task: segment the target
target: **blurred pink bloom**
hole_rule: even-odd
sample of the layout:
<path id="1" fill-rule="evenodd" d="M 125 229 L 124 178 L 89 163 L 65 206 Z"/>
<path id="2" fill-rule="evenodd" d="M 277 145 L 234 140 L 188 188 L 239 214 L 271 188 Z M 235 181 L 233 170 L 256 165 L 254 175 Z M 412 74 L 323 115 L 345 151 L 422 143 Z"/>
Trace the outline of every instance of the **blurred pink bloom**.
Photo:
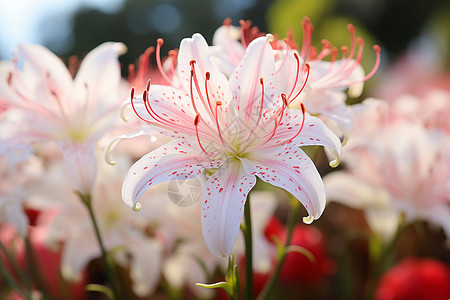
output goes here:
<path id="1" fill-rule="evenodd" d="M 161 272 L 163 247 L 160 239 L 146 233 L 154 220 L 148 216 L 146 209 L 138 216 L 124 206 L 120 198 L 120 191 L 124 173 L 127 169 L 113 168 L 106 164 L 100 164 L 98 178 L 92 192 L 92 198 L 100 201 L 92 201 L 93 207 L 105 247 L 116 263 L 129 270 L 129 274 L 133 291 L 137 296 L 145 296 L 152 293 L 159 282 Z M 34 188 L 32 198 L 29 202 L 30 206 L 42 209 L 51 209 L 58 212 L 48 223 L 44 242 L 51 247 L 62 248 L 61 273 L 66 280 L 76 280 L 80 278 L 90 261 L 101 256 L 101 251 L 97 241 L 90 217 L 84 205 L 73 192 L 73 189 L 64 175 L 64 167 L 60 164 L 52 164 L 43 181 Z M 165 191 L 156 190 L 153 194 L 156 198 L 167 197 Z M 119 156 L 120 162 L 129 166 L 130 162 L 127 157 Z"/>
<path id="2" fill-rule="evenodd" d="M 368 101 L 353 107 L 355 114 L 355 124 L 343 159 L 346 163 L 347 171 L 334 172 L 323 178 L 329 199 L 339 201 L 347 205 L 365 210 L 368 222 L 375 231 L 387 237 L 395 233 L 399 214 L 404 213 L 409 220 L 420 219 L 441 225 L 449 238 L 450 236 L 450 168 L 450 134 L 438 126 L 428 127 L 428 123 L 421 118 L 428 113 L 426 105 L 422 106 L 423 100 L 412 97 L 406 103 L 400 98 L 402 105 L 398 102 L 393 102 L 389 105 L 380 101 Z M 413 109 L 421 107 L 409 116 L 404 110 Z M 450 105 L 447 100 L 446 110 Z"/>
<path id="3" fill-rule="evenodd" d="M 305 17 L 302 23 L 303 29 L 303 40 L 301 48 L 293 41 L 292 35 L 288 32 L 288 38 L 283 40 L 276 40 L 271 43 L 274 50 L 276 65 L 276 86 L 278 90 L 286 92 L 289 105 L 298 108 L 300 102 L 304 104 L 307 111 L 312 114 L 319 114 L 327 120 L 331 120 L 338 125 L 346 140 L 352 125 L 352 120 L 345 103 L 347 96 L 344 92 L 347 88 L 349 96 L 356 97 L 362 93 L 363 83 L 374 75 L 380 63 L 380 47 L 375 44 L 374 48 L 377 58 L 373 68 L 366 76 L 360 64 L 363 52 L 364 42 L 361 37 L 355 37 L 355 28 L 349 23 L 348 28 L 351 38 L 350 48 L 343 46 L 341 50 L 342 54 L 339 60 L 338 55 L 338 49 L 326 40 L 322 40 L 322 48 L 319 53 L 316 48 L 311 46 L 311 39 L 313 28 L 310 20 Z M 253 39 L 261 35 L 256 28 L 251 28 L 251 23 L 241 21 L 241 31 L 231 25 L 231 21 L 227 20 L 215 33 L 213 40 L 213 62 L 226 74 L 230 76 L 233 69 L 239 62 L 244 53 L 246 48 Z M 323 60 L 331 56 L 331 61 Z M 306 63 L 310 66 L 308 73 Z M 236 40 L 240 37 L 241 43 Z"/>
<path id="4" fill-rule="evenodd" d="M 93 50 L 84 58 L 74 80 L 70 72 L 75 73 L 73 61 L 69 71 L 61 60 L 47 49 L 39 45 L 24 44 L 18 47 L 13 63 L 0 67 L 0 101 L 9 106 L 8 113 L 14 110 L 19 112 L 22 116 L 22 124 L 16 131 L 14 136 L 1 142 L 0 152 L 4 152 L 18 145 L 33 145 L 39 141 L 53 141 L 57 143 L 62 153 L 76 187 L 80 192 L 89 193 L 95 180 L 97 169 L 97 165 L 94 154 L 95 144 L 110 127 L 120 104 L 117 94 L 119 83 L 121 79 L 118 55 L 124 53 L 126 48 L 123 44 L 110 42 L 101 45 Z"/>
<path id="5" fill-rule="evenodd" d="M 190 38 L 182 40 L 178 56 L 177 68 L 179 85 L 167 86 L 158 85 L 148 86 L 141 97 L 136 98 L 132 90 L 131 104 L 137 115 L 144 121 L 157 127 L 159 131 L 175 140 L 155 150 L 142 158 L 132 166 L 124 182 L 122 196 L 125 204 L 139 210 L 138 198 L 152 185 L 169 180 L 194 178 L 207 169 L 217 169 L 204 186 L 201 218 L 203 234 L 206 244 L 212 253 L 228 256 L 237 236 L 247 195 L 256 182 L 255 174 L 265 181 L 285 189 L 298 198 L 305 206 L 309 214 L 305 221 L 310 222 L 320 217 L 325 205 L 325 197 L 321 178 L 313 163 L 298 145 L 324 145 L 330 148 L 337 160 L 341 151 L 340 141 L 321 121 L 302 110 L 287 109 L 286 97 L 278 92 L 275 85 L 275 57 L 270 43 L 270 36 L 255 39 L 248 45 L 245 54 L 229 79 L 212 65 L 209 45 L 199 33 Z"/>

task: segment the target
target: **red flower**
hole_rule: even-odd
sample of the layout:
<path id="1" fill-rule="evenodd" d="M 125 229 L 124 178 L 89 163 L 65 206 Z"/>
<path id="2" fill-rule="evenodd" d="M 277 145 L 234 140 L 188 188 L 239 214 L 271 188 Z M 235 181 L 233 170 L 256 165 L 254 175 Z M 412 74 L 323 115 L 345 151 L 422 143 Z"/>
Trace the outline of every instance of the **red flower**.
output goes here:
<path id="1" fill-rule="evenodd" d="M 449 266 L 441 262 L 431 259 L 406 259 L 386 272 L 380 280 L 375 294 L 377 300 L 437 300 L 450 299 L 450 270 Z"/>
<path id="2" fill-rule="evenodd" d="M 315 261 L 311 262 L 305 255 L 297 252 L 291 252 L 287 254 L 285 261 L 280 274 L 279 280 L 283 283 L 291 285 L 302 283 L 311 285 L 320 282 L 326 276 L 333 274 L 336 268 L 335 263 L 327 257 L 323 236 L 320 231 L 315 227 L 308 225 L 299 224 L 294 228 L 290 245 L 303 247 L 314 256 Z M 272 218 L 265 232 L 266 235 L 271 241 L 275 235 L 282 243 L 285 243 L 287 235 L 287 230 L 276 218 Z"/>

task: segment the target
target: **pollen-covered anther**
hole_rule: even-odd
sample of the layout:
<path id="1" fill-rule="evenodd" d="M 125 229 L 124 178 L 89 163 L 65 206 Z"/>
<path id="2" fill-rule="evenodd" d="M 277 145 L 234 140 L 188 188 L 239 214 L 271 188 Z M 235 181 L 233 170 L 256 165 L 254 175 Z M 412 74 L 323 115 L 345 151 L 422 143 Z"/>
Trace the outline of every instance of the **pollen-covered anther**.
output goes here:
<path id="1" fill-rule="evenodd" d="M 198 126 L 199 120 L 199 114 L 197 114 L 194 119 L 194 125 L 197 126 Z"/>
<path id="2" fill-rule="evenodd" d="M 150 78 L 147 82 L 146 91 L 148 92 L 150 88 L 151 81 Z"/>
<path id="3" fill-rule="evenodd" d="M 206 80 L 210 80 L 210 72 L 206 72 L 205 76 Z"/>

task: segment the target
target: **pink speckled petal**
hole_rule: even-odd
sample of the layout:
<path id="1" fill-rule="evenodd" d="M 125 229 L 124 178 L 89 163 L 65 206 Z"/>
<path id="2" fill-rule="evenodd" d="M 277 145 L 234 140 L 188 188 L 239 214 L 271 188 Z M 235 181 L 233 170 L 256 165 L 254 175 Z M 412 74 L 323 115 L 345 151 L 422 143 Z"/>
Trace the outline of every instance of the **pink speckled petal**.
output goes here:
<path id="1" fill-rule="evenodd" d="M 284 189 L 290 193 L 300 201 L 305 207 L 309 214 L 309 218 L 304 218 L 305 223 L 319 218 L 325 207 L 326 202 L 324 188 L 322 180 L 315 166 L 309 157 L 300 149 L 296 146 L 291 144 L 283 148 L 274 150 L 272 149 L 252 153 L 247 159 L 242 159 L 243 164 L 247 172 L 256 175 L 264 181 Z"/>
<path id="2" fill-rule="evenodd" d="M 204 168 L 219 168 L 223 161 L 217 160 L 211 160 L 205 154 L 186 142 L 173 141 L 160 147 L 144 156 L 131 167 L 124 182 L 122 189 L 122 197 L 125 204 L 138 210 L 139 206 L 137 202 L 140 197 L 147 189 L 156 184 L 170 180 L 194 178 L 200 174 Z"/>
<path id="3" fill-rule="evenodd" d="M 240 161 L 234 159 L 230 159 L 214 174 L 210 177 L 208 181 L 205 185 L 201 210 L 201 222 L 204 239 L 209 250 L 214 254 L 228 257 L 239 232 L 240 225 L 244 210 L 244 205 L 249 192 L 256 182 L 256 177 L 252 175 L 247 175 Z"/>

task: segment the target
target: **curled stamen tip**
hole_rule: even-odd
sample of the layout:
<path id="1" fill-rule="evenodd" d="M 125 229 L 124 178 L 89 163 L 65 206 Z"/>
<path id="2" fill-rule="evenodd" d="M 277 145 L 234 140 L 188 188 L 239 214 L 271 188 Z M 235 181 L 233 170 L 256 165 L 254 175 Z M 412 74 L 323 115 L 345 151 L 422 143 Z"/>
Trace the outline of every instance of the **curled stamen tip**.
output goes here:
<path id="1" fill-rule="evenodd" d="M 126 117 L 125 112 L 129 105 L 131 105 L 131 104 L 127 102 L 128 103 L 124 103 L 121 107 L 120 111 L 120 115 L 123 121 L 128 122 L 128 118 Z"/>
<path id="2" fill-rule="evenodd" d="M 116 142 L 114 140 L 105 150 L 104 156 L 104 160 L 110 165 L 114 166 L 116 163 L 116 161 L 112 160 L 110 156 L 110 154 L 112 150 L 114 144 L 116 144 Z"/>
<path id="3" fill-rule="evenodd" d="M 365 42 L 364 41 L 362 37 L 357 37 L 356 40 L 357 43 L 361 45 Z"/>
<path id="4" fill-rule="evenodd" d="M 270 34 L 266 34 L 266 38 L 268 42 L 270 42 L 274 41 L 274 36 L 273 35 L 269 33 Z"/>
<path id="5" fill-rule="evenodd" d="M 306 224 L 310 224 L 314 221 L 314 217 L 310 215 L 307 217 L 303 217 L 303 222 Z"/>
<path id="6" fill-rule="evenodd" d="M 307 23 L 311 23 L 311 21 L 309 17 L 305 16 L 304 15 L 302 22 L 302 23 L 306 24 Z"/>
<path id="7" fill-rule="evenodd" d="M 347 27 L 350 32 L 354 33 L 356 31 L 354 25 L 352 24 L 348 24 Z"/>
<path id="8" fill-rule="evenodd" d="M 137 202 L 132 209 L 133 209 L 134 212 L 139 212 L 141 210 L 142 206 L 139 202 Z"/>
<path id="9" fill-rule="evenodd" d="M 231 18 L 230 19 L 229 17 L 225 19 L 223 23 L 224 26 L 230 26 L 232 21 Z"/>
<path id="10" fill-rule="evenodd" d="M 218 106 L 221 106 L 222 104 L 222 102 L 220 101 L 216 101 L 216 105 Z"/>
<path id="11" fill-rule="evenodd" d="M 164 42 L 164 40 L 162 38 L 158 38 L 157 41 L 157 43 L 160 47 Z"/>
<path id="12" fill-rule="evenodd" d="M 381 47 L 379 45 L 375 45 L 374 44 L 373 49 L 378 52 L 381 51 Z"/>

